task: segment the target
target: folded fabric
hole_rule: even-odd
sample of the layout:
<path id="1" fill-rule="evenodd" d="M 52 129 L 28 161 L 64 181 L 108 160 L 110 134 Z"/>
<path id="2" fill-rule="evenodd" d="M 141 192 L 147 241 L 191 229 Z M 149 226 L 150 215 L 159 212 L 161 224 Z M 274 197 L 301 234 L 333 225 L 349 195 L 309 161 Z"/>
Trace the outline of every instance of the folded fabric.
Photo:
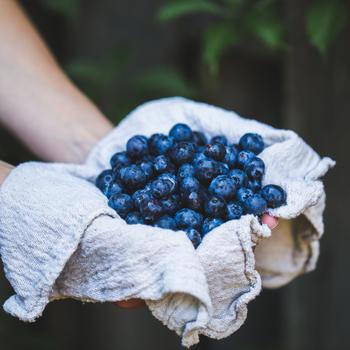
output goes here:
<path id="1" fill-rule="evenodd" d="M 323 231 L 324 189 L 320 179 L 334 163 L 330 158 L 321 158 L 292 131 L 279 130 L 255 121 L 241 118 L 232 112 L 208 105 L 179 98 L 169 98 L 144 104 L 133 112 L 99 143 L 91 153 L 85 165 L 29 163 L 16 168 L 6 180 L 0 190 L 0 250 L 7 277 L 16 292 L 4 305 L 6 311 L 26 321 L 32 321 L 39 317 L 50 299 L 73 298 L 95 302 L 115 301 L 136 298 L 144 298 L 154 316 L 182 337 L 183 344 L 189 346 L 198 342 L 200 333 L 215 338 L 226 337 L 238 329 L 246 319 L 247 305 L 261 290 L 261 275 L 263 284 L 269 287 L 276 287 L 315 267 L 318 253 L 318 241 Z M 124 149 L 127 139 L 136 134 L 150 135 L 157 132 L 167 132 L 177 122 L 184 122 L 208 135 L 223 134 L 235 143 L 245 132 L 256 132 L 262 135 L 268 147 L 260 155 L 267 166 L 263 184 L 274 183 L 282 186 L 287 191 L 287 205 L 270 211 L 272 215 L 288 220 L 272 236 L 267 226 L 260 224 L 257 218 L 247 214 L 239 220 L 227 222 L 207 234 L 198 249 L 194 249 L 184 233 L 141 225 L 128 225 L 107 205 L 107 201 L 93 183 L 99 172 L 109 166 L 109 159 L 116 152 Z"/>

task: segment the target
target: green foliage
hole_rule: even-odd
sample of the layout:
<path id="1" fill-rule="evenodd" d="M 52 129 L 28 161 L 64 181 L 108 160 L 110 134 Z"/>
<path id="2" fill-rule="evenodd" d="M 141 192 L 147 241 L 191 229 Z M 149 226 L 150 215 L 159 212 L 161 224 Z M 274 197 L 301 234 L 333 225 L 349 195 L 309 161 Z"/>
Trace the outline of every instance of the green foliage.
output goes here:
<path id="1" fill-rule="evenodd" d="M 164 96 L 179 95 L 188 97 L 192 97 L 195 95 L 194 90 L 179 72 L 173 68 L 167 67 L 163 67 L 159 68 L 155 68 L 147 70 L 141 74 L 136 77 L 133 82 L 135 88 L 141 92 L 154 93 Z"/>
<path id="2" fill-rule="evenodd" d="M 220 6 L 211 1 L 205 0 L 182 0 L 176 1 L 169 2 L 165 4 L 158 10 L 157 15 L 157 19 L 160 21 L 169 21 L 188 14 L 208 13 L 215 14 L 220 14 L 224 13 L 224 9 Z"/>
<path id="3" fill-rule="evenodd" d="M 203 56 L 204 62 L 208 65 L 210 73 L 213 75 L 217 75 L 219 67 L 220 60 L 225 51 L 226 51 L 235 44 L 239 41 L 239 37 L 233 25 L 229 22 L 219 22 L 219 23 L 211 25 L 208 29 L 204 34 L 204 49 Z"/>
<path id="4" fill-rule="evenodd" d="M 73 20 L 77 16 L 79 8 L 80 2 L 80 0 L 41 0 L 44 5 L 50 10 L 56 13 L 58 13 L 64 16 L 69 19 Z"/>
<path id="5" fill-rule="evenodd" d="M 311 43 L 318 49 L 320 53 L 324 55 L 336 37 L 345 26 L 348 19 L 347 9 L 343 1 L 339 0 L 322 0 L 315 2 L 307 14 L 306 30 Z"/>

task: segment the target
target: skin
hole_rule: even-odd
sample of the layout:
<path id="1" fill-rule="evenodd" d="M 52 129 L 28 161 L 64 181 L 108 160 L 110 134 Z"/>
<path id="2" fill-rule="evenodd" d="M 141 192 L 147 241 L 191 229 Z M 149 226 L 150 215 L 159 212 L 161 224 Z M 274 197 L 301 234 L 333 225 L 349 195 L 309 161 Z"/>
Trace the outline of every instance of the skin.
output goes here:
<path id="1" fill-rule="evenodd" d="M 102 113 L 69 79 L 64 73 L 16 1 L 12 0 L 0 0 L 0 124 L 11 132 L 37 156 L 45 161 L 82 163 L 96 143 L 112 129 L 112 124 Z M 131 300 L 115 302 L 120 307 L 130 309 L 142 307 L 146 304 L 141 299 L 129 299 Z M 12 166 L 0 160 L 0 185 L 12 170 Z M 277 219 L 265 214 L 262 219 L 271 229 L 277 226 Z"/>

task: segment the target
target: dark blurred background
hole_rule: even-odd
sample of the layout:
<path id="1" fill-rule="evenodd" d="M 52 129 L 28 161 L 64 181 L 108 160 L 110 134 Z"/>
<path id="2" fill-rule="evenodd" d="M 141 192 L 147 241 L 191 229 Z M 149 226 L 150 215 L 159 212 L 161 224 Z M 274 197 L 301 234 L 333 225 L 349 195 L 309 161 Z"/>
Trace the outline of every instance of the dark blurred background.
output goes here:
<path id="1" fill-rule="evenodd" d="M 337 159 L 337 167 L 326 177 L 327 207 L 325 216 L 326 234 L 322 240 L 321 255 L 317 271 L 300 278 L 280 290 L 266 290 L 249 306 L 248 319 L 239 331 L 227 339 L 214 341 L 203 338 L 197 349 L 284 350 L 335 350 L 350 349 L 349 315 L 350 311 L 349 253 L 350 235 L 348 222 L 350 190 L 348 179 L 350 173 L 348 160 L 350 124 L 350 28 L 349 5 L 346 0 L 183 0 L 174 1 L 148 0 L 23 0 L 22 3 L 67 73 L 113 122 L 117 123 L 129 111 L 143 101 L 166 96 L 179 95 L 219 105 L 276 126 L 294 129 L 321 154 Z M 150 349 L 181 349 L 179 338 L 154 319 L 147 310 L 126 311 L 107 304 L 84 304 L 74 301 L 59 301 L 49 305 L 41 319 L 34 324 L 25 324 L 0 311 L 0 349 L 15 350 L 97 349 L 101 350 Z M 7 133 L 0 129 L 0 158 L 14 164 L 34 158 Z M 0 303 L 13 293 L 4 276 L 0 274 Z"/>

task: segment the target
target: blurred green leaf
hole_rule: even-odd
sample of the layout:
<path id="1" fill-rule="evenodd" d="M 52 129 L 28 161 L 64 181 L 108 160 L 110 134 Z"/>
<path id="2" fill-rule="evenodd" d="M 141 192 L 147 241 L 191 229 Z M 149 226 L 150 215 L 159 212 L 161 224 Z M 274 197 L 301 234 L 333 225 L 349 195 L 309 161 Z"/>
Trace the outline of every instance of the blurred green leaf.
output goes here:
<path id="1" fill-rule="evenodd" d="M 224 14 L 225 10 L 220 6 L 210 1 L 206 0 L 180 0 L 178 1 L 168 2 L 161 7 L 158 11 L 156 16 L 159 21 L 169 21 L 188 14 L 206 13 L 217 14 Z"/>
<path id="2" fill-rule="evenodd" d="M 247 13 L 244 19 L 245 26 L 248 31 L 264 42 L 264 44 L 273 49 L 282 48 L 285 46 L 284 38 L 285 32 L 285 28 L 283 24 L 282 20 L 276 8 L 275 2 L 271 0 L 264 0 L 257 3 L 255 9 Z"/>
<path id="3" fill-rule="evenodd" d="M 46 7 L 50 9 L 50 10 L 60 14 L 70 19 L 74 19 L 77 15 L 79 10 L 80 0 L 41 0 Z"/>
<path id="4" fill-rule="evenodd" d="M 322 0 L 316 2 L 310 9 L 307 14 L 306 23 L 306 30 L 311 43 L 319 50 L 321 54 L 325 54 L 332 42 L 340 32 L 344 28 L 348 18 L 347 8 L 343 2 L 339 0 Z"/>
<path id="5" fill-rule="evenodd" d="M 134 86 L 139 90 L 144 91 L 151 94 L 155 93 L 162 96 L 179 95 L 189 97 L 195 96 L 194 90 L 185 79 L 179 72 L 171 68 L 165 67 L 160 68 L 156 68 L 146 71 L 137 77 L 134 81 Z"/>
<path id="6" fill-rule="evenodd" d="M 216 76 L 219 70 L 219 66 L 220 60 L 225 51 L 237 43 L 238 43 L 239 39 L 238 33 L 234 29 L 231 23 L 227 22 L 221 22 L 210 26 L 208 30 L 204 33 L 204 49 L 203 56 L 204 62 L 208 65 L 210 73 Z"/>

